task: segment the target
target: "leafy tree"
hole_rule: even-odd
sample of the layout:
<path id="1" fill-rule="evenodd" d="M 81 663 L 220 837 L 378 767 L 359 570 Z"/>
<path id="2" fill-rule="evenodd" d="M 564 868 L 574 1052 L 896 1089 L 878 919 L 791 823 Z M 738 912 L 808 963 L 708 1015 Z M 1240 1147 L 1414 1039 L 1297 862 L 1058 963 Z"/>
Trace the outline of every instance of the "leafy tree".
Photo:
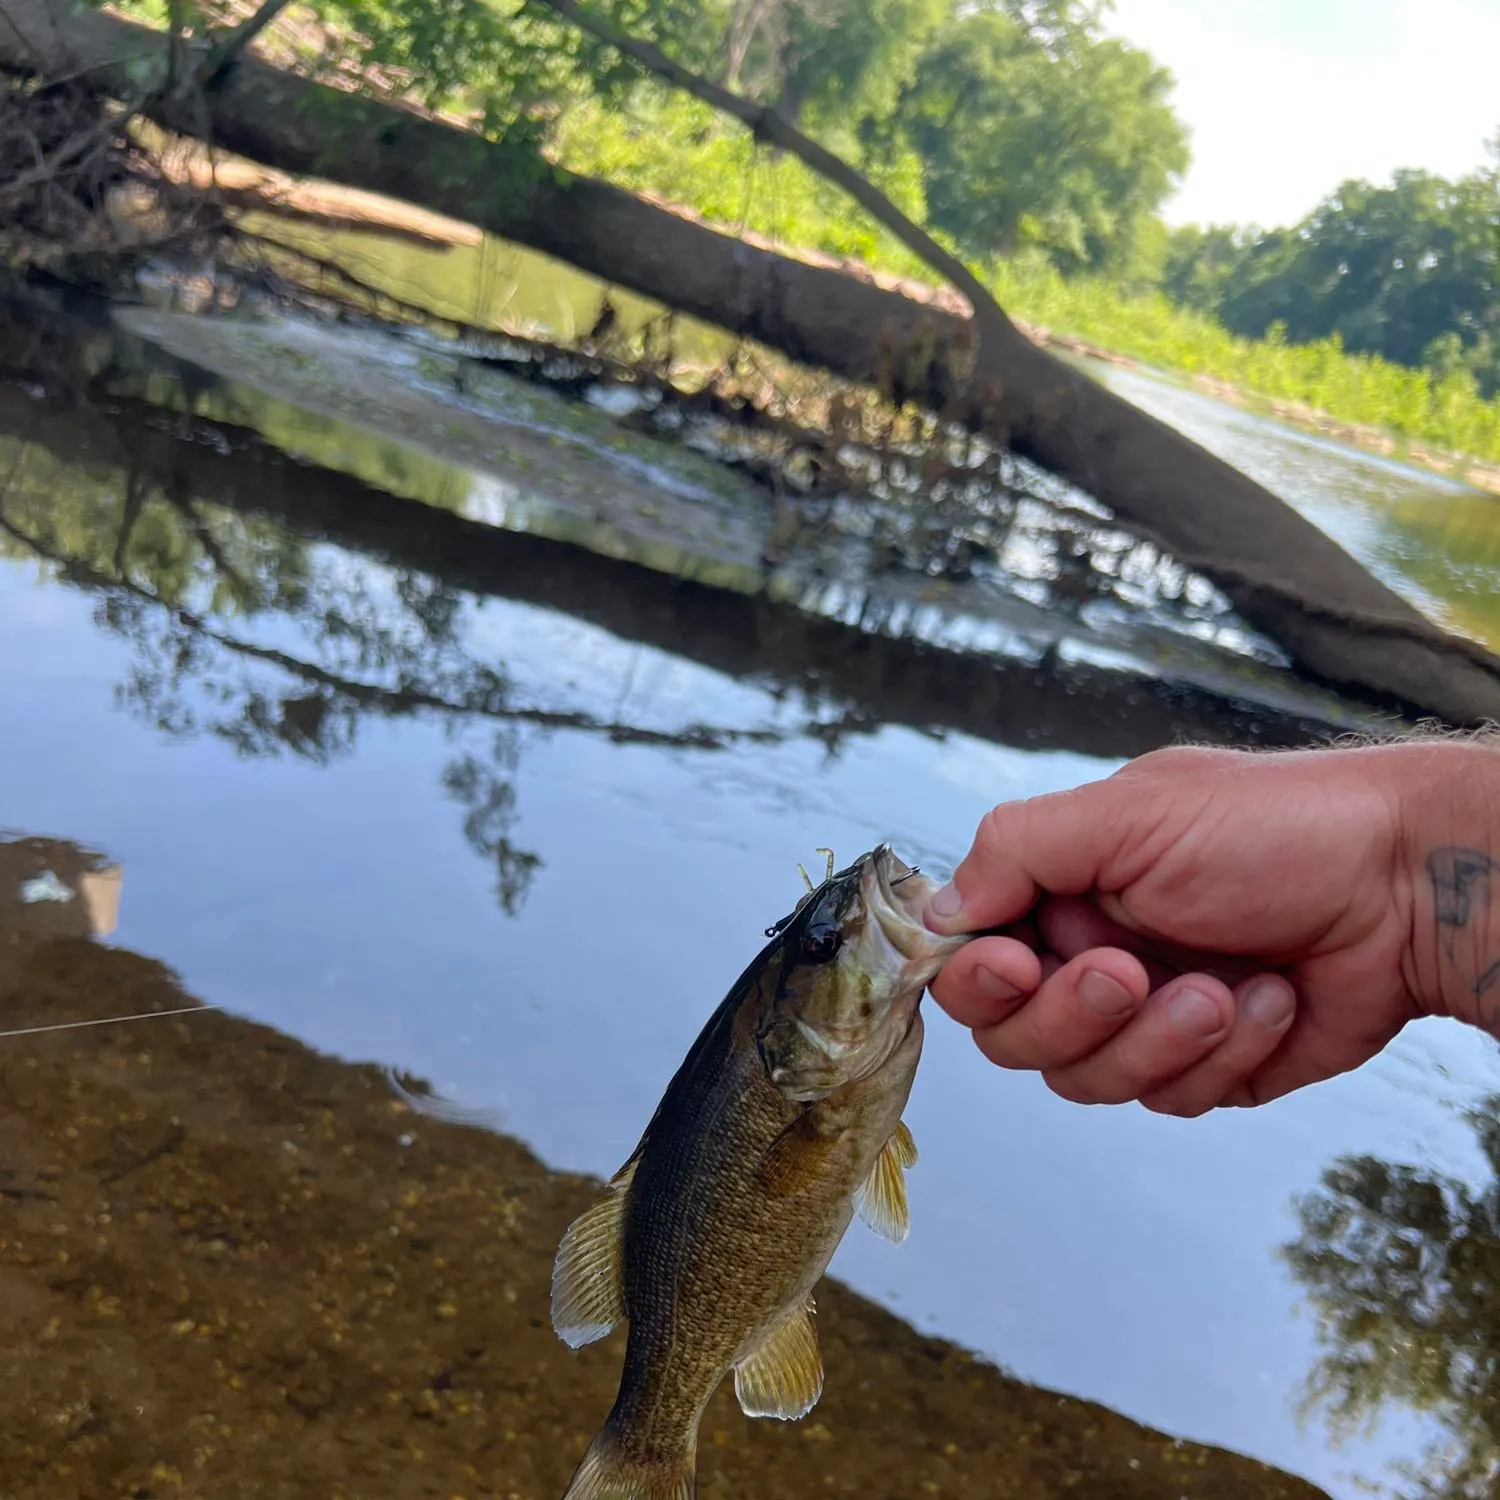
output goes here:
<path id="1" fill-rule="evenodd" d="M 1169 104 L 1172 77 L 1143 51 L 1102 33 L 1099 7 L 1070 0 L 995 0 L 979 9 L 966 11 L 940 30 L 898 105 L 897 122 L 925 162 L 930 219 L 973 253 L 1009 255 L 1028 246 L 1042 247 L 1064 271 L 1118 268 L 1137 245 L 1137 227 L 1155 210 L 1188 165 L 1186 132 Z"/>
<path id="2" fill-rule="evenodd" d="M 1223 302 L 1227 283 L 1244 262 L 1248 248 L 1255 241 L 1256 231 L 1235 225 L 1183 225 L 1169 232 L 1160 285 L 1163 292 L 1178 305 L 1208 315 L 1217 314 Z"/>
<path id="3" fill-rule="evenodd" d="M 1455 393 L 1471 384 L 1486 398 L 1500 388 L 1500 138 L 1496 138 L 1490 167 L 1454 181 L 1418 170 L 1399 170 L 1387 186 L 1346 181 L 1295 228 L 1263 232 L 1219 228 L 1178 230 L 1173 236 L 1163 288 L 1181 305 L 1216 314 L 1232 332 L 1256 338 L 1278 323 L 1291 344 L 1335 337 L 1349 352 L 1372 353 L 1408 367 L 1426 366 Z"/>
<path id="4" fill-rule="evenodd" d="M 1442 1174 L 1364 1156 L 1345 1158 L 1325 1173 L 1321 1190 L 1297 1201 L 1301 1236 L 1282 1253 L 1317 1312 L 1323 1354 L 1306 1385 L 1306 1410 L 1324 1409 L 1336 1433 L 1373 1423 L 1383 1408 L 1397 1404 L 1438 1419 L 1448 1434 L 1409 1476 L 1427 1500 L 1489 1500 L 1500 1486 L 1500 1095 L 1469 1115 L 1491 1178 L 1477 1189 Z"/>
<path id="5" fill-rule="evenodd" d="M 949 11 L 950 0 L 735 0 L 725 20 L 721 75 L 726 85 L 773 105 L 794 124 L 803 120 L 820 134 L 849 135 L 865 120 L 889 115 L 912 75 L 924 46 Z"/>

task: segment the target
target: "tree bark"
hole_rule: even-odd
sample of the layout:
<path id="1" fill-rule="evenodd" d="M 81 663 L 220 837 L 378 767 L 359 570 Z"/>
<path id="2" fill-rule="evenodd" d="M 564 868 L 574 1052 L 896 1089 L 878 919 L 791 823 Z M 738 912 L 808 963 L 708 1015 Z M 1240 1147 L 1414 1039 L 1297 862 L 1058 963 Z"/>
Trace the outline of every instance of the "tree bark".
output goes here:
<path id="1" fill-rule="evenodd" d="M 750 245 L 610 186 L 560 171 L 443 123 L 240 58 L 205 98 L 166 93 L 147 106 L 156 123 L 285 171 L 313 174 L 420 204 L 556 257 L 601 278 L 846 378 L 879 385 L 961 421 L 1095 496 L 1132 529 L 1219 585 L 1246 621 L 1278 642 L 1308 675 L 1374 702 L 1463 724 L 1500 718 L 1500 664 L 1474 644 L 1447 636 L 1290 507 L 1227 464 L 1034 345 L 1007 321 L 984 329 L 982 362 L 973 380 L 958 375 L 974 350 L 968 319 L 848 275 Z M 166 66 L 166 34 L 56 0 L 0 0 L 0 66 L 47 76 L 86 73 L 100 89 L 123 99 L 141 99 Z"/>

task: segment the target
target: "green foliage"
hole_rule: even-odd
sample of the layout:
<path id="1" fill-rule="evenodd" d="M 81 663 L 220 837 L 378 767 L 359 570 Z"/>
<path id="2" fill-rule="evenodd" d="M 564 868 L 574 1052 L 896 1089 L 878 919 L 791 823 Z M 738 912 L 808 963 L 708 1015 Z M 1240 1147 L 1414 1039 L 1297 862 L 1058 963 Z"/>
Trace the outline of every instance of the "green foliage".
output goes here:
<path id="1" fill-rule="evenodd" d="M 1119 269 L 1130 261 L 1139 223 L 1158 207 L 1189 162 L 1185 130 L 1168 103 L 1172 77 L 1141 50 L 1101 33 L 1098 8 L 1066 0 L 1025 7 L 1016 0 L 959 13 L 923 56 L 897 110 L 896 125 L 923 158 L 931 218 L 974 255 L 1007 254 L 1029 247 L 1043 247 L 1063 270 Z"/>
<path id="2" fill-rule="evenodd" d="M 729 87 L 775 107 L 787 118 L 818 131 L 842 132 L 864 120 L 888 116 L 911 77 L 921 49 L 949 13 L 951 0 L 731 0 L 727 7 L 710 0 L 703 7 L 721 42 L 714 74 Z"/>
<path id="3" fill-rule="evenodd" d="M 605 178 L 633 191 L 653 191 L 696 210 L 712 223 L 773 236 L 789 244 L 862 261 L 899 274 L 931 276 L 924 266 L 891 236 L 855 209 L 841 189 L 830 186 L 796 159 L 759 147 L 744 129 L 725 126 L 714 111 L 686 97 L 643 89 L 623 108 L 609 109 L 594 101 L 573 108 L 559 123 L 552 150 L 572 171 Z M 922 221 L 924 210 L 920 163 L 906 151 L 871 166 L 870 175 L 909 217 Z"/>
<path id="4" fill-rule="evenodd" d="M 1224 300 L 1226 282 L 1243 261 L 1255 232 L 1234 225 L 1212 226 L 1185 225 L 1171 230 L 1168 235 L 1160 282 L 1162 291 L 1177 305 L 1205 315 L 1215 315 Z"/>
<path id="5" fill-rule="evenodd" d="M 1339 335 L 1300 344 L 1290 342 L 1285 329 L 1273 325 L 1262 340 L 1235 335 L 1213 319 L 1177 306 L 1159 290 L 1133 296 L 1099 278 L 1064 278 L 1044 258 L 1034 255 L 996 264 L 991 281 L 1003 306 L 1020 317 L 1167 369 L 1212 376 L 1259 395 L 1316 409 L 1341 421 L 1383 429 L 1407 440 L 1500 463 L 1500 398 L 1482 399 L 1474 375 L 1465 367 L 1443 375 L 1397 365 L 1377 355 L 1348 353 Z"/>
<path id="6" fill-rule="evenodd" d="M 1231 331 L 1254 337 L 1280 322 L 1290 342 L 1299 343 L 1337 336 L 1350 351 L 1375 354 L 1400 365 L 1429 367 L 1438 379 L 1462 382 L 1465 371 L 1486 397 L 1500 389 L 1500 142 L 1496 142 L 1494 166 L 1453 182 L 1422 171 L 1398 171 L 1387 187 L 1356 181 L 1345 182 L 1296 227 L 1263 233 L 1220 228 L 1179 230 L 1174 236 L 1164 287 L 1182 305 L 1217 315 Z"/>

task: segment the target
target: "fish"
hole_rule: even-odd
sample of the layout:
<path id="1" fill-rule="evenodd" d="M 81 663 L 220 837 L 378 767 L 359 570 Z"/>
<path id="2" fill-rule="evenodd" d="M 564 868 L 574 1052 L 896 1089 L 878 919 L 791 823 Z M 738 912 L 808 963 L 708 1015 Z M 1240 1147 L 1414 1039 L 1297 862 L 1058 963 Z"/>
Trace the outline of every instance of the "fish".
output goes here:
<path id="1" fill-rule="evenodd" d="M 699 1420 L 711 1396 L 731 1370 L 740 1407 L 750 1417 L 796 1420 L 810 1413 L 822 1393 L 824 1373 L 813 1321 L 815 1287 L 857 1213 L 876 1231 L 899 1244 L 909 1226 L 905 1174 L 918 1157 L 903 1116 L 923 1047 L 920 1003 L 925 987 L 969 935 L 940 936 L 925 928 L 920 912 L 936 885 L 881 844 L 843 869 L 812 885 L 792 913 L 765 931 L 769 940 L 711 1015 L 666 1089 L 638 1144 L 597 1202 L 566 1229 L 553 1266 L 551 1312 L 556 1333 L 575 1350 L 628 1325 L 618 1396 L 575 1471 L 563 1500 L 693 1500 Z"/>

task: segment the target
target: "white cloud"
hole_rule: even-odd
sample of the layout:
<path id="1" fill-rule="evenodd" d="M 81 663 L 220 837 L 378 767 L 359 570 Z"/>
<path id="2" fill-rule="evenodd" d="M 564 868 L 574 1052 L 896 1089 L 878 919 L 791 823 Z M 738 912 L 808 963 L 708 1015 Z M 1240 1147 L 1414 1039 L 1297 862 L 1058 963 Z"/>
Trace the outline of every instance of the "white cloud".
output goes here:
<path id="1" fill-rule="evenodd" d="M 1182 189 L 1165 210 L 1169 222 L 1250 221 L 1268 225 L 1295 221 L 1344 178 L 1386 179 L 1399 166 L 1422 167 L 1451 177 L 1471 170 L 1483 160 L 1483 141 L 1500 129 L 1500 2 L 1487 0 L 1278 0 L 1117 0 L 1110 28 L 1150 52 L 1177 77 L 1176 106 L 1192 131 L 1193 162 Z"/>

